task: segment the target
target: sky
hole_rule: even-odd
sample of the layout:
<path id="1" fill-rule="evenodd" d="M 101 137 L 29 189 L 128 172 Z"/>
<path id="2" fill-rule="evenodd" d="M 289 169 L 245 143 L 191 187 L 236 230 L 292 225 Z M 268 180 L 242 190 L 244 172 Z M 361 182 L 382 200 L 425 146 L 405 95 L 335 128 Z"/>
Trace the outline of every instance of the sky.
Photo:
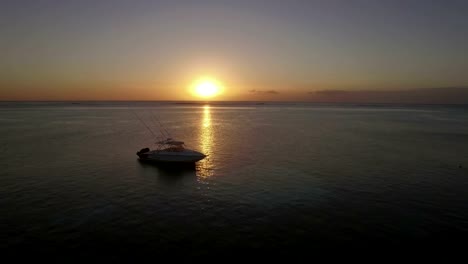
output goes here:
<path id="1" fill-rule="evenodd" d="M 241 0 L 195 1 L 103 0 L 99 1 L 33 0 L 1 0 L 0 8 L 0 100 L 202 100 L 191 92 L 194 82 L 205 77 L 216 80 L 223 92 L 210 100 L 323 101 L 371 101 L 392 94 L 393 101 L 406 94 L 423 94 L 428 101 L 443 98 L 448 102 L 468 102 L 466 90 L 468 84 L 468 1 L 395 0 L 391 1 L 338 0 L 315 1 L 247 1 Z M 444 91 L 452 96 L 441 97 Z"/>

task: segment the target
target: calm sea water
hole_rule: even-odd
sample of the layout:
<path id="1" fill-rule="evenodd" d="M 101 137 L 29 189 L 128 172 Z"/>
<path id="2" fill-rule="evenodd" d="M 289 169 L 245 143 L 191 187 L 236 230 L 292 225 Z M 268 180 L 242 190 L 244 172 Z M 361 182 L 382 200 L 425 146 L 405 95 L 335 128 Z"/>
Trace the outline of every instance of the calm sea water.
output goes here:
<path id="1" fill-rule="evenodd" d="M 468 108 L 445 106 L 270 104 L 193 105 L 160 103 L 1 103 L 0 108 L 0 212 L 2 250 L 34 250 L 47 253 L 69 251 L 82 256 L 98 254 L 116 257 L 170 253 L 203 256 L 249 252 L 305 253 L 318 248 L 337 245 L 361 247 L 383 243 L 396 246 L 414 242 L 446 243 L 468 235 Z M 155 139 L 138 118 L 142 119 L 158 135 L 161 130 L 156 117 L 174 138 L 185 141 L 190 147 L 210 155 L 193 169 L 169 169 L 140 163 L 134 153 L 144 147 L 152 147 Z"/>

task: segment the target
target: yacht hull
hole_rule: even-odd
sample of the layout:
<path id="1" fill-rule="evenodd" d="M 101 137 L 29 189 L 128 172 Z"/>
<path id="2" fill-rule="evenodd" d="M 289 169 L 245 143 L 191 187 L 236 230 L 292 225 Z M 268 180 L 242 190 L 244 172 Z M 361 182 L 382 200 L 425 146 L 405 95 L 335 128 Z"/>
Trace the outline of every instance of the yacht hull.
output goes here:
<path id="1" fill-rule="evenodd" d="M 194 163 L 199 161 L 207 157 L 203 154 L 195 151 L 186 151 L 181 153 L 179 152 L 154 151 L 153 151 L 144 153 L 138 154 L 140 160 L 148 162 L 167 163 Z"/>

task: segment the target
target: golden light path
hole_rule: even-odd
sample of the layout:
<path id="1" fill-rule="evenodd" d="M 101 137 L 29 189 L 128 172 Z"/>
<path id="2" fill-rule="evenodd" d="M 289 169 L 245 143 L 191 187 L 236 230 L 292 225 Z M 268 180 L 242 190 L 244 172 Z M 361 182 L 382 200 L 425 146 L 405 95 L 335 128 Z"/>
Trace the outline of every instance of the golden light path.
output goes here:
<path id="1" fill-rule="evenodd" d="M 211 122 L 211 114 L 209 105 L 205 105 L 203 108 L 203 116 L 201 125 L 200 130 L 200 148 L 203 153 L 209 156 L 199 162 L 198 167 L 198 173 L 197 173 L 200 178 L 207 178 L 213 175 L 212 169 L 212 165 L 210 160 L 212 153 L 213 136 L 213 132 Z"/>

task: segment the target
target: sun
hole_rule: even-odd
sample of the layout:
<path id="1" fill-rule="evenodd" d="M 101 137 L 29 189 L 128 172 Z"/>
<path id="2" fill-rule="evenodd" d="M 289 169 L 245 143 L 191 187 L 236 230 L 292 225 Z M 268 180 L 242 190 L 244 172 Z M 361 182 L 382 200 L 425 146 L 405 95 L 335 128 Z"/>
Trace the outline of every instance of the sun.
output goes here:
<path id="1" fill-rule="evenodd" d="M 214 82 L 207 81 L 197 84 L 196 89 L 196 93 L 201 96 L 204 97 L 210 97 L 214 96 L 217 92 L 219 88 L 217 86 Z"/>
<path id="2" fill-rule="evenodd" d="M 193 86 L 193 93 L 197 96 L 201 97 L 208 98 L 216 96 L 221 93 L 221 85 L 216 80 L 212 79 L 205 78 L 203 79 L 197 80 Z"/>

